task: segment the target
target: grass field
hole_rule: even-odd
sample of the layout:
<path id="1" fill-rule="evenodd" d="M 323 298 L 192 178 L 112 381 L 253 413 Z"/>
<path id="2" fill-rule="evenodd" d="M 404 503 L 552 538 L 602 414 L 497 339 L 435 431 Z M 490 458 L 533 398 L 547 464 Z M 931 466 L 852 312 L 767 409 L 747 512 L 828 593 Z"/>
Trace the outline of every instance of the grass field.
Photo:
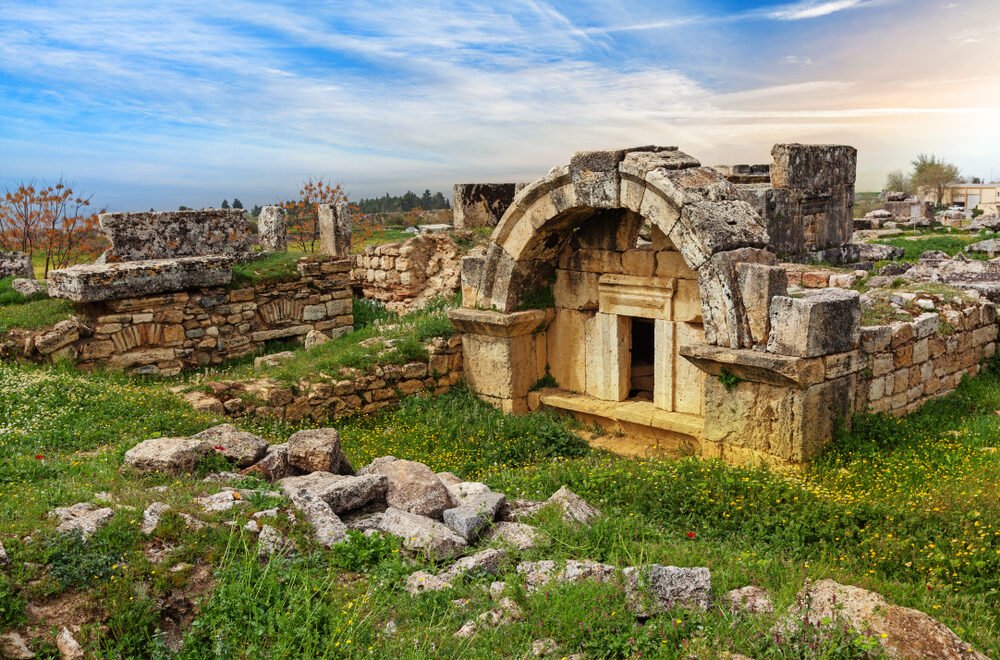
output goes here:
<path id="1" fill-rule="evenodd" d="M 401 590 L 407 574 L 425 564 L 402 559 L 395 544 L 358 538 L 333 554 L 314 546 L 303 523 L 276 519 L 301 548 L 298 557 L 258 564 L 252 540 L 238 531 L 251 512 L 275 505 L 265 497 L 238 510 L 233 528 L 225 524 L 226 514 L 205 515 L 194 506 L 190 497 L 219 488 L 193 476 L 130 478 L 119 473 L 123 451 L 149 437 L 192 434 L 219 420 L 186 407 L 158 383 L 63 371 L 0 365 L 0 537 L 14 561 L 0 576 L 0 628 L 29 623 L 28 602 L 53 610 L 68 603 L 88 613 L 81 638 L 97 657 L 168 657 L 170 635 L 188 638 L 179 657 L 521 657 L 534 639 L 554 637 L 566 654 L 583 650 L 592 657 L 717 657 L 727 650 L 757 657 L 870 657 L 866 640 L 844 633 L 797 645 L 775 646 L 768 631 L 778 614 L 736 618 L 718 606 L 703 614 L 678 610 L 639 627 L 616 588 L 597 585 L 566 585 L 528 594 L 508 572 L 508 591 L 526 613 L 526 619 L 461 641 L 451 635 L 465 622 L 492 606 L 483 589 L 492 578 L 472 576 L 449 591 L 412 597 Z M 574 424 L 552 415 L 505 416 L 460 389 L 438 398 L 409 398 L 395 411 L 339 423 L 345 449 L 355 466 L 387 453 L 485 482 L 513 497 L 544 498 L 565 483 L 607 513 L 592 528 L 571 527 L 545 512 L 537 521 L 547 541 L 522 558 L 593 559 L 621 566 L 650 562 L 712 568 L 714 594 L 752 583 L 772 590 L 778 612 L 788 607 L 806 578 L 830 577 L 878 591 L 893 602 L 931 613 L 987 654 L 1000 654 L 1000 454 L 1000 376 L 990 372 L 906 419 L 863 418 L 807 471 L 793 475 L 690 459 L 629 460 L 589 449 L 575 434 Z M 120 512 L 88 545 L 55 534 L 46 514 L 55 507 L 92 500 L 97 492 L 111 493 Z M 174 516 L 149 540 L 137 532 L 142 510 L 156 498 L 215 524 L 193 532 Z M 277 442 L 294 430 L 281 424 L 250 421 L 242 426 Z M 181 601 L 201 603 L 187 612 L 182 633 L 169 615 Z M 167 558 L 156 564 L 146 554 L 159 549 Z M 463 611 L 449 601 L 470 598 Z M 823 653 L 801 653 L 800 645 Z"/>
<path id="2" fill-rule="evenodd" d="M 906 252 L 901 260 L 915 262 L 923 252 L 934 250 L 944 252 L 951 256 L 961 252 L 970 244 L 996 237 L 995 233 L 989 232 L 975 233 L 952 231 L 946 228 L 937 228 L 933 230 L 923 230 L 916 232 L 908 232 L 907 235 L 877 240 L 876 243 L 902 248 Z M 965 253 L 969 259 L 987 259 L 986 254 L 976 253 Z"/>

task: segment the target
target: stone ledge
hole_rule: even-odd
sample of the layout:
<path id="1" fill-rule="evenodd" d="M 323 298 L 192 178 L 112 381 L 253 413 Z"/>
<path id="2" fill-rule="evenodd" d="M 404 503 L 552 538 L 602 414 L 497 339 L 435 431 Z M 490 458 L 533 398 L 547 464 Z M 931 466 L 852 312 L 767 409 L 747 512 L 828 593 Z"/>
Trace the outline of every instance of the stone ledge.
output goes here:
<path id="1" fill-rule="evenodd" d="M 227 285 L 232 279 L 232 266 L 234 259 L 228 256 L 215 255 L 112 263 L 82 265 L 49 272 L 49 296 L 84 303 L 139 297 L 194 288 Z"/>
<path id="2" fill-rule="evenodd" d="M 824 358 L 803 358 L 778 355 L 744 349 L 733 349 L 705 344 L 694 345 L 682 345 L 679 349 L 679 354 L 703 371 L 714 376 L 720 376 L 723 370 L 743 380 L 764 383 L 781 387 L 805 388 L 823 381 L 825 377 Z"/>
<path id="3" fill-rule="evenodd" d="M 606 401 L 591 396 L 558 389 L 546 389 L 540 395 L 540 403 L 546 407 L 605 418 L 619 422 L 630 423 L 680 434 L 700 439 L 703 433 L 704 418 L 700 416 L 663 410 L 655 407 L 652 402 L 628 400 L 622 401 Z"/>
<path id="4" fill-rule="evenodd" d="M 551 310 L 529 310 L 517 312 L 506 313 L 489 310 L 462 308 L 457 308 L 449 311 L 448 316 L 460 333 L 501 337 L 513 337 L 531 334 L 545 327 L 551 322 L 551 318 L 555 313 Z"/>

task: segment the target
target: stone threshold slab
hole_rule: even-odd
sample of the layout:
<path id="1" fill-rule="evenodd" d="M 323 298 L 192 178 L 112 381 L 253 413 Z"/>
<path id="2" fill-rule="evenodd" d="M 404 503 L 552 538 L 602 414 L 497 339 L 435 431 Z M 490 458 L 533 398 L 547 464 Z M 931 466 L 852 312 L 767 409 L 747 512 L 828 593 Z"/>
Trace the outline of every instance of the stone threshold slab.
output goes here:
<path id="1" fill-rule="evenodd" d="M 734 349 L 705 344 L 680 345 L 679 354 L 703 371 L 718 378 L 724 371 L 743 380 L 768 384 L 783 387 L 803 388 L 822 382 L 825 377 L 824 358 L 805 358 L 785 356 L 744 349 Z"/>
<path id="2" fill-rule="evenodd" d="M 204 256 L 81 265 L 50 272 L 48 276 L 49 296 L 81 303 L 86 303 L 139 297 L 162 293 L 181 291 L 188 289 L 227 285 L 233 278 L 232 267 L 234 260 L 231 256 L 214 255 Z"/>
<path id="3" fill-rule="evenodd" d="M 622 401 L 606 401 L 587 395 L 556 389 L 546 389 L 540 395 L 541 404 L 550 408 L 599 417 L 625 423 L 632 424 L 689 436 L 700 439 L 703 435 L 704 418 L 700 416 L 663 410 L 654 406 L 653 402 L 628 400 Z"/>

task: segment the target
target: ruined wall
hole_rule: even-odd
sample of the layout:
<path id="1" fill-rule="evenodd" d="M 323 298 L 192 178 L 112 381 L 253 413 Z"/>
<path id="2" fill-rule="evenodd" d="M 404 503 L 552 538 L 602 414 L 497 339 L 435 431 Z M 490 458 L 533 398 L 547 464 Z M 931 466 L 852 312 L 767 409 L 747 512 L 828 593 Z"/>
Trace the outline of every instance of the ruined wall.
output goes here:
<path id="1" fill-rule="evenodd" d="M 438 295 L 451 295 L 459 291 L 462 250 L 450 237 L 438 234 L 424 234 L 400 243 L 366 247 L 363 254 L 352 256 L 353 267 L 351 272 L 352 282 L 361 289 L 365 298 L 380 300 L 394 311 L 406 311 L 418 307 Z"/>
<path id="2" fill-rule="evenodd" d="M 19 252 L 8 252 L 0 251 L 0 278 L 11 277 L 33 279 L 34 277 L 31 259 L 29 255 Z"/>
<path id="3" fill-rule="evenodd" d="M 332 417 L 343 417 L 355 414 L 369 414 L 398 403 L 401 397 L 419 393 L 443 394 L 460 381 L 462 373 L 462 340 L 458 335 L 450 338 L 434 338 L 427 346 L 429 357 L 427 362 L 377 366 L 364 373 L 353 370 L 339 378 L 301 382 L 292 387 L 270 379 L 247 382 L 210 382 L 212 395 L 194 391 L 186 395 L 196 407 L 235 417 L 251 414 L 293 422 L 308 419 L 323 421 Z"/>
<path id="4" fill-rule="evenodd" d="M 997 333 L 996 308 L 993 303 L 985 302 L 957 311 L 924 314 L 910 322 L 899 322 L 888 325 L 863 327 L 861 338 L 867 377 L 859 383 L 856 405 L 858 411 L 884 412 L 899 415 L 910 413 L 929 400 L 954 390 L 965 376 L 974 376 L 979 373 L 982 362 L 995 354 Z"/>
<path id="5" fill-rule="evenodd" d="M 77 306 L 77 321 L 67 322 L 32 339 L 27 352 L 52 358 L 73 360 L 80 368 L 91 369 L 100 366 L 142 374 L 174 375 L 184 370 L 216 364 L 251 353 L 269 341 L 277 339 L 300 339 L 313 329 L 332 336 L 348 332 L 353 326 L 352 304 L 349 282 L 349 260 L 303 260 L 298 263 L 299 279 L 289 282 L 249 285 L 242 288 L 208 287 L 148 296 L 101 301 Z"/>

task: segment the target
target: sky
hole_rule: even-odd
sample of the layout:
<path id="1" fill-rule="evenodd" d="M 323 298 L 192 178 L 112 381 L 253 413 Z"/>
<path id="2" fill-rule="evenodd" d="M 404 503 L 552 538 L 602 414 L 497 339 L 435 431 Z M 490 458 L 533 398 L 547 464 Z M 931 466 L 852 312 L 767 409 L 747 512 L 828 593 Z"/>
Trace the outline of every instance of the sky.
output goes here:
<path id="1" fill-rule="evenodd" d="M 400 2 L 280 2 L 259 0 L 132 2 L 122 0 L 23 2 L 0 1 L 0 189 L 28 180 L 71 182 L 108 210 L 217 206 L 223 198 L 264 205 L 292 195 L 307 176 L 341 182 L 352 199 L 428 188 L 449 194 L 454 182 L 533 181 L 578 151 L 653 144 L 678 146 L 706 164 L 769 162 L 774 142 L 847 143 L 859 148 L 858 190 L 879 190 L 889 170 L 903 168 L 919 153 L 934 153 L 956 163 L 966 176 L 1000 177 L 1000 0 L 634 0 L 539 0 Z"/>

